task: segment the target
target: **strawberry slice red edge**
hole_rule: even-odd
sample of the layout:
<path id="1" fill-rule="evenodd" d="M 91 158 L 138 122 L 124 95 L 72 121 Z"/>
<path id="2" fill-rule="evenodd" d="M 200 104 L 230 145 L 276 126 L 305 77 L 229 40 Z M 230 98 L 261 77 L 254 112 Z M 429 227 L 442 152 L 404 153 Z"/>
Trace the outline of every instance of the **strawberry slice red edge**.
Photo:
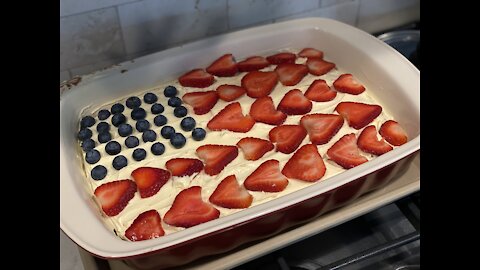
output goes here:
<path id="1" fill-rule="evenodd" d="M 281 111 L 288 115 L 302 115 L 307 113 L 311 111 L 313 106 L 311 101 L 307 98 L 304 95 L 299 89 L 292 89 L 284 95 L 284 96 L 277 107 L 277 110 Z"/>
<path id="2" fill-rule="evenodd" d="M 214 191 L 209 198 L 209 201 L 213 204 L 222 207 L 232 209 L 239 209 L 248 208 L 252 204 L 253 200 L 253 196 L 246 190 L 244 186 L 239 185 L 235 175 L 231 175 L 226 177 L 219 183 Z"/>
<path id="3" fill-rule="evenodd" d="M 214 207 L 209 203 L 202 200 L 201 193 L 202 188 L 199 186 L 193 186 L 183 190 L 176 196 L 170 209 L 164 214 L 164 222 L 172 226 L 188 228 L 216 219 L 220 216 L 220 211 Z"/>
<path id="4" fill-rule="evenodd" d="M 268 152 L 274 149 L 274 146 L 270 141 L 258 138 L 252 137 L 245 137 L 238 141 L 236 145 L 241 149 L 243 153 L 246 160 L 250 160 L 252 161 L 260 159 L 262 157 Z"/>
<path id="5" fill-rule="evenodd" d="M 331 89 L 331 87 L 327 84 L 325 80 L 321 79 L 318 79 L 312 82 L 312 83 L 306 91 L 304 95 L 305 95 L 305 97 L 313 101 L 320 102 L 325 102 L 333 100 L 337 96 L 337 92 Z"/>
<path id="6" fill-rule="evenodd" d="M 206 72 L 202 69 L 194 69 L 179 77 L 178 81 L 182 86 L 187 87 L 204 88 L 209 86 L 213 84 L 214 82 L 214 77 L 210 74 Z"/>
<path id="7" fill-rule="evenodd" d="M 395 146 L 399 146 L 405 144 L 408 140 L 408 136 L 406 132 L 396 121 L 392 120 L 386 120 L 388 121 L 384 122 L 380 128 L 379 132 L 382 137 L 385 138 L 386 141 Z"/>
<path id="8" fill-rule="evenodd" d="M 287 162 L 282 170 L 282 174 L 289 178 L 291 178 L 309 182 L 314 182 L 320 180 L 324 176 L 326 171 L 326 167 L 321 156 L 320 155 L 316 146 L 312 144 L 306 144 L 298 149 L 293 155 Z"/>
<path id="9" fill-rule="evenodd" d="M 208 128 L 213 131 L 228 130 L 234 132 L 244 133 L 249 131 L 254 127 L 255 121 L 252 117 L 248 115 L 244 116 L 242 110 L 241 106 L 239 102 L 235 102 L 228 105 L 213 117 L 207 124 Z"/>
<path id="10" fill-rule="evenodd" d="M 170 171 L 173 177 L 174 176 L 181 177 L 186 176 L 190 176 L 201 171 L 204 167 L 203 162 L 197 159 L 193 158 L 174 158 L 169 160 L 168 160 L 165 165 L 165 166 L 169 172 Z"/>
<path id="11" fill-rule="evenodd" d="M 264 162 L 254 171 L 248 176 L 244 182 L 244 186 L 249 190 L 253 191 L 274 192 L 280 192 L 284 190 L 287 186 L 289 182 L 287 178 L 281 173 L 278 160 L 271 159 Z"/>
<path id="12" fill-rule="evenodd" d="M 196 153 L 199 158 L 205 162 L 204 170 L 206 174 L 211 175 L 216 175 L 220 173 L 224 168 L 238 156 L 238 149 L 236 146 L 228 145 L 219 145 L 208 144 L 200 146 L 196 149 Z"/>
<path id="13" fill-rule="evenodd" d="M 295 151 L 300 145 L 306 136 L 307 132 L 303 126 L 299 125 L 280 125 L 270 130 L 269 135 L 269 140 L 276 145 L 276 150 L 282 153 L 289 154 Z"/>
<path id="14" fill-rule="evenodd" d="M 238 70 L 241 72 L 248 72 L 262 69 L 269 66 L 270 64 L 264 57 L 260 56 L 253 56 L 237 63 Z"/>
<path id="15" fill-rule="evenodd" d="M 376 155 L 381 155 L 393 150 L 393 147 L 388 144 L 384 139 L 378 140 L 377 135 L 377 131 L 375 126 L 371 125 L 364 128 L 360 134 L 357 140 L 357 145 L 362 151 Z"/>
<path id="16" fill-rule="evenodd" d="M 140 167 L 132 171 L 131 175 L 134 180 L 136 184 L 141 198 L 147 198 L 152 196 L 156 194 L 165 184 L 169 180 L 171 176 L 170 172 L 166 170 L 158 168 L 150 167 Z"/>
<path id="17" fill-rule="evenodd" d="M 163 236 L 165 233 L 161 223 L 161 219 L 159 214 L 157 210 L 153 209 L 144 212 L 138 215 L 137 217 L 125 232 L 125 237 L 132 241 L 140 241 L 157 238 Z"/>
<path id="18" fill-rule="evenodd" d="M 125 208 L 129 202 L 134 196 L 137 190 L 137 186 L 135 182 L 126 178 L 125 180 L 119 180 L 106 183 L 101 185 L 95 189 L 94 194 L 104 213 L 108 216 L 115 216 L 121 212 Z M 112 198 L 113 195 L 117 198 Z"/>
<path id="19" fill-rule="evenodd" d="M 264 97 L 261 97 L 256 99 L 251 105 L 249 114 L 255 121 L 271 125 L 279 125 L 283 123 L 287 119 L 287 115 L 281 111 L 276 110 L 272 99 L 269 95 Z"/>
<path id="20" fill-rule="evenodd" d="M 221 77 L 230 77 L 235 75 L 238 71 L 237 65 L 234 56 L 231 54 L 225 54 L 216 60 L 208 67 L 206 69 L 207 72 L 213 75 Z"/>
<path id="21" fill-rule="evenodd" d="M 357 140 L 354 133 L 350 133 L 343 136 L 328 149 L 327 152 L 328 157 L 336 163 L 345 169 L 349 169 L 355 167 L 364 163 L 368 161 L 365 157 L 361 155 L 358 147 L 356 141 Z"/>

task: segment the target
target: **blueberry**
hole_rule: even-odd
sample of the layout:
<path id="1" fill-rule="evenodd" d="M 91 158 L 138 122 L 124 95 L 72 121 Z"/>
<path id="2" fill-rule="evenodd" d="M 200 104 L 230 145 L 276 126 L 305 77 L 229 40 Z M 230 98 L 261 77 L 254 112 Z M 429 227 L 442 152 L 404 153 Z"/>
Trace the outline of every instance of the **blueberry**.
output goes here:
<path id="1" fill-rule="evenodd" d="M 156 140 L 157 136 L 157 134 L 152 130 L 148 130 L 144 132 L 143 132 L 142 136 L 142 140 L 145 142 L 152 142 Z"/>
<path id="2" fill-rule="evenodd" d="M 151 106 L 151 110 L 152 114 L 159 114 L 163 112 L 164 110 L 164 109 L 163 105 L 159 104 L 160 103 L 156 103 Z"/>
<path id="3" fill-rule="evenodd" d="M 126 137 L 132 134 L 133 130 L 132 126 L 128 124 L 120 124 L 118 128 L 118 132 L 121 137 Z"/>
<path id="4" fill-rule="evenodd" d="M 137 137 L 133 136 L 129 136 L 125 141 L 125 145 L 129 148 L 133 148 L 138 146 L 139 144 L 139 139 Z"/>
<path id="5" fill-rule="evenodd" d="M 172 107 L 177 107 L 181 105 L 182 103 L 181 99 L 177 97 L 170 97 L 168 101 L 168 105 Z"/>
<path id="6" fill-rule="evenodd" d="M 97 163 L 100 159 L 101 156 L 99 151 L 93 149 L 87 152 L 86 153 L 85 159 L 87 163 L 92 164 L 93 164 Z"/>
<path id="7" fill-rule="evenodd" d="M 177 89 L 173 86 L 168 86 L 164 89 L 164 93 L 165 97 L 175 97 L 177 94 Z"/>
<path id="8" fill-rule="evenodd" d="M 175 129 L 173 127 L 169 126 L 164 126 L 161 130 L 161 134 L 163 138 L 167 139 L 171 139 L 169 138 L 175 133 Z"/>
<path id="9" fill-rule="evenodd" d="M 108 132 L 103 132 L 98 134 L 98 138 L 97 136 L 99 142 L 101 143 L 105 143 L 111 140 L 112 139 L 111 134 L 107 131 Z"/>
<path id="10" fill-rule="evenodd" d="M 119 153 L 120 153 L 121 149 L 121 145 L 117 142 L 115 141 L 111 141 L 107 143 L 105 147 L 105 151 L 110 155 L 115 155 Z"/>
<path id="11" fill-rule="evenodd" d="M 92 150 L 96 145 L 94 140 L 91 139 L 87 139 L 83 141 L 81 145 L 82 149 L 86 152 Z"/>
<path id="12" fill-rule="evenodd" d="M 149 129 L 150 127 L 150 123 L 146 120 L 142 119 L 144 120 L 140 120 L 136 122 L 136 128 L 139 132 L 143 132 Z"/>
<path id="13" fill-rule="evenodd" d="M 134 150 L 132 155 L 133 159 L 137 161 L 141 161 L 141 160 L 145 159 L 146 155 L 147 154 L 145 150 L 141 148 L 138 148 Z"/>
<path id="14" fill-rule="evenodd" d="M 195 128 L 194 130 L 193 128 L 192 134 L 192 138 L 197 141 L 200 141 L 204 139 L 206 135 L 206 131 L 202 128 Z"/>
<path id="15" fill-rule="evenodd" d="M 194 129 L 196 125 L 196 121 L 191 117 L 185 117 L 181 122 L 180 124 L 181 128 L 185 131 L 190 131 Z"/>
<path id="16" fill-rule="evenodd" d="M 112 124 L 116 127 L 117 127 L 121 124 L 125 123 L 127 119 L 126 118 L 123 114 L 119 113 L 121 114 L 117 114 L 113 115 L 112 119 L 111 120 Z"/>
<path id="17" fill-rule="evenodd" d="M 82 129 L 78 132 L 77 137 L 79 140 L 83 141 L 92 137 L 92 131 L 90 129 L 86 128 Z"/>
<path id="18" fill-rule="evenodd" d="M 128 162 L 125 156 L 121 155 L 118 155 L 120 156 L 116 156 L 113 160 L 112 165 L 116 170 L 119 170 L 126 166 L 127 166 Z"/>
<path id="19" fill-rule="evenodd" d="M 143 98 L 144 102 L 148 104 L 152 104 L 156 102 L 158 99 L 158 97 L 153 93 L 146 93 Z"/>
<path id="20" fill-rule="evenodd" d="M 106 122 L 101 122 L 97 124 L 96 129 L 98 133 L 107 132 L 110 130 L 110 125 Z"/>
<path id="21" fill-rule="evenodd" d="M 182 135 L 184 134 L 178 133 L 176 133 L 171 136 L 170 141 L 173 146 L 178 149 L 178 148 L 182 148 L 185 144 L 186 142 L 186 138 Z"/>
<path id="22" fill-rule="evenodd" d="M 95 180 L 100 180 L 104 179 L 107 173 L 107 169 L 105 167 L 101 165 L 96 165 L 91 171 L 91 177 Z"/>
<path id="23" fill-rule="evenodd" d="M 141 103 L 141 102 L 140 98 L 133 96 L 131 97 L 129 97 L 126 101 L 126 106 L 131 109 L 135 108 L 140 107 Z"/>
<path id="24" fill-rule="evenodd" d="M 168 121 L 166 117 L 163 115 L 159 115 L 154 118 L 154 124 L 157 126 L 161 126 L 165 125 Z"/>
<path id="25" fill-rule="evenodd" d="M 86 116 L 81 119 L 80 125 L 82 129 L 84 128 L 93 126 L 95 123 L 95 119 L 91 116 Z"/>
<path id="26" fill-rule="evenodd" d="M 98 112 L 98 116 L 99 120 L 103 120 L 107 119 L 110 115 L 110 112 L 108 111 L 109 110 L 103 109 Z"/>
<path id="27" fill-rule="evenodd" d="M 114 114 L 118 114 L 123 112 L 124 110 L 124 106 L 122 104 L 118 103 L 117 103 L 113 105 L 112 105 L 111 109 L 111 113 Z"/>
<path id="28" fill-rule="evenodd" d="M 187 115 L 187 109 L 183 106 L 179 106 L 174 109 L 174 115 L 179 118 L 183 117 Z"/>
<path id="29" fill-rule="evenodd" d="M 143 108 L 134 108 L 131 113 L 131 118 L 135 120 L 140 120 L 145 118 L 147 113 L 146 112 Z"/>
<path id="30" fill-rule="evenodd" d="M 157 142 L 153 144 L 152 144 L 151 148 L 151 152 L 155 155 L 162 155 L 165 151 L 165 147 L 162 143 L 158 142 Z"/>

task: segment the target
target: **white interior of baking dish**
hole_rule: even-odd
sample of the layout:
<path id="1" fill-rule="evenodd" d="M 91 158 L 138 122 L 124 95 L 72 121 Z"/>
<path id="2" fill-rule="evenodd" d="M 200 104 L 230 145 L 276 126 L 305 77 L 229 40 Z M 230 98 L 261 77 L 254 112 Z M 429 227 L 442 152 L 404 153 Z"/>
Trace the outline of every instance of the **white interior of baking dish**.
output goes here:
<path id="1" fill-rule="evenodd" d="M 60 228 L 75 242 L 88 251 L 101 257 L 114 258 L 133 256 L 164 248 L 207 234 L 217 231 L 299 202 L 332 189 L 394 162 L 420 149 L 420 72 L 408 60 L 395 50 L 369 34 L 343 23 L 328 19 L 318 18 L 307 18 L 252 28 L 199 41 L 139 58 L 134 61 L 121 64 L 121 68 L 116 68 L 85 77 L 79 85 L 65 93 L 60 99 L 60 159 Z M 117 237 L 102 223 L 99 212 L 84 188 L 84 177 L 80 167 L 81 155 L 77 148 L 76 136 L 81 110 L 89 111 L 104 103 L 145 89 L 175 78 L 192 68 L 208 66 L 211 61 L 228 52 L 240 59 L 253 55 L 266 55 L 279 49 L 313 47 L 321 49 L 338 66 L 352 73 L 365 83 L 371 94 L 406 130 L 411 140 L 402 146 L 367 163 L 288 195 L 216 220 L 212 221 L 172 234 L 152 240 L 137 242 L 126 242 Z"/>

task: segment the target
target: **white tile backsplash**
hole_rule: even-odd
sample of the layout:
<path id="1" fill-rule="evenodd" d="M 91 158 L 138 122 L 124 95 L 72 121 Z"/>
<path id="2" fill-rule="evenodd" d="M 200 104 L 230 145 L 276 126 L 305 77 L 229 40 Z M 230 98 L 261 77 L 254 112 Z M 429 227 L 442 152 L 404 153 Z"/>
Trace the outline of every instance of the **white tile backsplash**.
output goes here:
<path id="1" fill-rule="evenodd" d="M 420 0 L 360 0 L 360 5 L 359 10 L 357 27 L 369 32 L 378 32 L 399 26 L 420 19 Z"/>
<path id="2" fill-rule="evenodd" d="M 132 2 L 139 1 L 137 0 L 60 0 L 60 17 L 62 17 L 80 13 L 99 9 L 127 3 Z"/>
<path id="3" fill-rule="evenodd" d="M 67 80 L 71 78 L 70 72 L 67 70 L 63 71 L 60 71 L 60 82 Z"/>
<path id="4" fill-rule="evenodd" d="M 320 0 L 320 7 L 326 7 L 334 5 L 341 4 L 347 2 L 351 2 L 356 0 Z"/>
<path id="5" fill-rule="evenodd" d="M 152 49 L 165 49 L 181 42 L 189 41 L 227 31 L 227 0 L 215 1 L 197 0 L 171 1 L 144 0 L 139 2 L 119 6 L 119 15 L 125 43 L 126 53 L 131 54 Z"/>
<path id="6" fill-rule="evenodd" d="M 275 21 L 282 21 L 295 19 L 307 17 L 322 17 L 334 19 L 354 26 L 356 24 L 358 7 L 359 7 L 359 0 L 355 0 L 353 1 L 347 1 L 337 5 L 333 5 L 323 8 L 313 10 L 308 12 L 302 13 L 296 15 L 284 17 L 279 19 Z"/>
<path id="7" fill-rule="evenodd" d="M 228 0 L 228 7 L 229 25 L 231 29 L 239 28 L 264 22 L 278 18 L 307 11 L 313 9 L 317 9 L 319 6 L 319 0 L 300 0 L 296 1 L 286 0 Z"/>
<path id="8" fill-rule="evenodd" d="M 60 70 L 64 70 L 96 63 L 108 59 L 116 59 L 124 56 L 125 52 L 121 35 L 121 31 L 119 27 L 117 13 L 114 6 L 111 8 L 103 9 L 86 13 L 66 17 L 60 19 Z"/>
<path id="9" fill-rule="evenodd" d="M 411 22 L 420 18 L 419 9 L 419 0 L 250 0 L 85 0 L 60 0 L 60 62 L 61 80 L 76 75 L 83 75 L 134 58 L 205 37 L 252 26 L 305 17 L 326 17 L 341 21 L 372 33 L 377 32 Z"/>

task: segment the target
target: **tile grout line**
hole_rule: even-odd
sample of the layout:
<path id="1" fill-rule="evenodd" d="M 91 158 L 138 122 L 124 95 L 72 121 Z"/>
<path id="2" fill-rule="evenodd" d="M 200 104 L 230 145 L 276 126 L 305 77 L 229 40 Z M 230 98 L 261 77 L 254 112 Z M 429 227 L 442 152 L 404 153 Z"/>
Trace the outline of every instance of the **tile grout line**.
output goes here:
<path id="1" fill-rule="evenodd" d="M 127 54 L 126 45 L 124 37 L 123 28 L 121 23 L 120 18 L 118 7 L 118 6 L 119 5 L 115 6 L 115 12 L 117 16 L 117 21 L 120 32 L 120 38 L 122 43 L 123 53 L 123 61 L 127 60 L 126 58 Z"/>
<path id="2" fill-rule="evenodd" d="M 356 27 L 358 27 L 359 19 L 359 13 L 361 4 L 361 0 L 358 0 L 358 5 L 356 13 L 355 24 Z"/>
<path id="3" fill-rule="evenodd" d="M 60 15 L 60 19 L 63 19 L 71 16 L 82 15 L 91 12 L 98 11 L 106 9 L 123 5 L 126 5 L 131 4 L 137 2 L 144 1 L 142 0 L 133 0 L 133 1 L 120 4 L 111 5 L 94 9 L 79 12 L 75 12 L 67 15 L 61 16 Z"/>
<path id="4" fill-rule="evenodd" d="M 227 23 L 227 30 L 229 33 L 230 29 L 230 22 L 229 7 L 229 0 L 226 0 L 226 13 L 227 21 L 226 19 Z"/>

